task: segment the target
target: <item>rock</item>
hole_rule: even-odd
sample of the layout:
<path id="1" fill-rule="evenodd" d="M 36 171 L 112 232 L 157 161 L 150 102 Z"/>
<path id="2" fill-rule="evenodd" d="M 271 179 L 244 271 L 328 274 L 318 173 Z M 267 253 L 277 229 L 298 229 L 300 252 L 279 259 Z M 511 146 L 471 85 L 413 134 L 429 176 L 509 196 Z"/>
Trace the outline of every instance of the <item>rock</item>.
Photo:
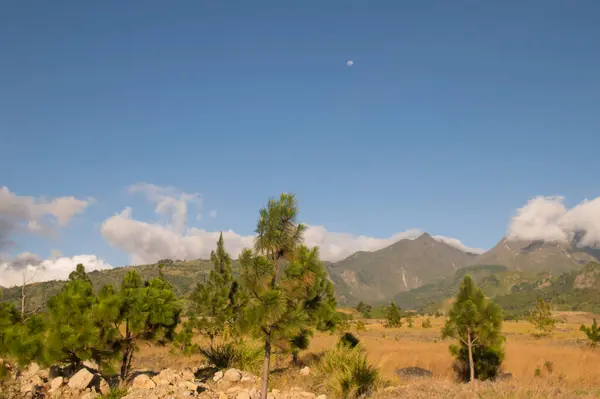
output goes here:
<path id="1" fill-rule="evenodd" d="M 314 399 L 316 398 L 316 395 L 312 393 L 308 392 L 300 392 L 299 395 L 301 398 Z"/>
<path id="2" fill-rule="evenodd" d="M 214 374 L 213 379 L 214 382 L 217 382 L 223 378 L 224 374 L 224 372 L 223 371 L 219 371 Z"/>
<path id="3" fill-rule="evenodd" d="M 256 387 L 252 387 L 249 391 L 249 395 L 250 399 L 260 399 L 260 392 Z"/>
<path id="4" fill-rule="evenodd" d="M 188 390 L 193 391 L 197 391 L 199 386 L 198 384 L 190 381 L 182 381 L 178 383 L 179 388 L 180 387 L 182 387 Z"/>
<path id="5" fill-rule="evenodd" d="M 34 384 L 22 384 L 20 388 L 20 392 L 24 394 L 25 394 L 29 393 L 33 391 L 35 387 Z"/>
<path id="6" fill-rule="evenodd" d="M 290 391 L 293 392 L 302 392 L 303 390 L 302 388 L 295 386 L 291 388 Z"/>
<path id="7" fill-rule="evenodd" d="M 50 383 L 50 390 L 53 391 L 58 389 L 63 385 L 64 379 L 63 377 L 55 377 Z"/>
<path id="8" fill-rule="evenodd" d="M 68 385 L 70 389 L 82 391 L 86 389 L 94 378 L 94 375 L 87 370 L 88 369 L 83 368 L 70 378 Z"/>
<path id="9" fill-rule="evenodd" d="M 396 374 L 402 378 L 410 379 L 413 378 L 430 378 L 434 375 L 431 371 L 418 367 L 406 367 L 408 368 L 397 369 Z"/>
<path id="10" fill-rule="evenodd" d="M 227 394 L 223 392 L 220 392 L 218 398 L 221 399 L 227 399 L 229 398 Z"/>
<path id="11" fill-rule="evenodd" d="M 195 376 L 194 372 L 190 369 L 186 369 L 181 372 L 181 378 L 184 380 L 190 381 L 194 381 L 195 380 Z"/>
<path id="12" fill-rule="evenodd" d="M 226 371 L 223 377 L 224 381 L 231 382 L 237 382 L 241 380 L 242 376 L 242 375 L 239 370 L 233 368 Z"/>
<path id="13" fill-rule="evenodd" d="M 239 392 L 244 390 L 244 389 L 238 386 L 234 386 L 230 388 L 226 391 L 227 396 L 228 395 L 233 395 L 238 393 Z"/>
<path id="14" fill-rule="evenodd" d="M 308 376 L 310 373 L 310 368 L 307 366 L 303 368 L 299 371 L 300 375 L 304 376 Z"/>
<path id="15" fill-rule="evenodd" d="M 242 377 L 240 381 L 243 382 L 252 382 L 256 381 L 256 377 L 247 375 L 246 375 Z"/>
<path id="16" fill-rule="evenodd" d="M 24 377 L 28 377 L 32 376 L 36 374 L 40 371 L 40 366 L 36 363 L 31 363 L 26 370 L 22 373 Z"/>
<path id="17" fill-rule="evenodd" d="M 318 399 L 327 399 L 327 395 L 322 394 L 320 395 L 319 395 L 315 398 Z"/>
<path id="18" fill-rule="evenodd" d="M 98 393 L 99 393 L 103 395 L 107 395 L 109 394 L 111 389 L 110 388 L 109 384 L 102 378 L 100 378 L 96 388 Z"/>
<path id="19" fill-rule="evenodd" d="M 159 385 L 174 385 L 180 378 L 179 374 L 174 370 L 170 369 L 166 368 L 168 369 L 164 369 L 159 373 L 160 374 L 152 379 Z"/>
<path id="20" fill-rule="evenodd" d="M 136 376 L 132 382 L 132 386 L 133 388 L 142 389 L 152 389 L 156 387 L 156 383 L 147 375 L 145 374 L 141 374 L 137 376 Z"/>
<path id="21" fill-rule="evenodd" d="M 87 360 L 83 362 L 83 366 L 89 369 L 94 370 L 98 370 L 99 368 L 98 364 L 96 362 L 89 360 Z"/>
<path id="22" fill-rule="evenodd" d="M 98 394 L 97 394 L 93 392 L 87 392 L 83 394 L 78 398 L 83 399 L 94 399 L 98 397 Z"/>
<path id="23" fill-rule="evenodd" d="M 249 393 L 245 391 L 241 391 L 236 395 L 236 399 L 250 399 L 250 397 Z"/>
<path id="24" fill-rule="evenodd" d="M 34 385 L 35 386 L 39 386 L 44 384 L 44 382 L 40 376 L 38 375 L 34 375 L 30 377 L 28 382 Z"/>

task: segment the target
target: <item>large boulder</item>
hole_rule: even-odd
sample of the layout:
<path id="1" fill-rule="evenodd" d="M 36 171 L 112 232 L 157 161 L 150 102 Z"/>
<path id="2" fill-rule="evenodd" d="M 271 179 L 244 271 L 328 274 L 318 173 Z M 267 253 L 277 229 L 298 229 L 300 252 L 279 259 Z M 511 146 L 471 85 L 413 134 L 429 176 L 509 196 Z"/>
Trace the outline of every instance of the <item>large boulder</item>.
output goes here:
<path id="1" fill-rule="evenodd" d="M 430 378 L 434 375 L 431 371 L 418 367 L 406 367 L 408 368 L 396 369 L 396 374 L 402 378 L 408 379 L 423 378 Z"/>
<path id="2" fill-rule="evenodd" d="M 69 388 L 73 390 L 83 391 L 88 388 L 90 384 L 94 378 L 94 374 L 93 374 L 86 369 L 84 367 L 71 377 L 68 384 Z"/>
<path id="3" fill-rule="evenodd" d="M 132 382 L 132 387 L 138 389 L 152 389 L 156 387 L 156 384 L 148 375 L 144 374 L 139 374 L 141 375 L 136 376 Z"/>
<path id="4" fill-rule="evenodd" d="M 50 391 L 54 391 L 58 389 L 62 386 L 64 382 L 64 378 L 62 377 L 55 377 L 50 383 Z"/>
<path id="5" fill-rule="evenodd" d="M 236 369 L 232 368 L 228 370 L 227 370 L 224 375 L 223 377 L 224 381 L 231 382 L 237 382 L 241 380 L 242 379 L 242 375 L 240 371 Z"/>

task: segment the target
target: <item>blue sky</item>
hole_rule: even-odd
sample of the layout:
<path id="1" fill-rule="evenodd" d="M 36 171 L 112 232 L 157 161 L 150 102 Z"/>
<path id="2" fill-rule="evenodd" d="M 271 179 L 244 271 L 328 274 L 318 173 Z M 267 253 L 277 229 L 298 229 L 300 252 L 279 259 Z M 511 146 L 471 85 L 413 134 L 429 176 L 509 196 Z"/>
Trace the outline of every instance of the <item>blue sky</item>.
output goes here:
<path id="1" fill-rule="evenodd" d="M 202 204 L 189 204 L 188 225 L 210 231 L 229 230 L 248 236 L 254 229 L 258 208 L 271 196 L 290 190 L 298 195 L 302 220 L 330 231 L 384 238 L 412 228 L 459 239 L 468 246 L 490 248 L 504 235 L 515 211 L 537 195 L 564 195 L 567 208 L 599 196 L 600 94 L 600 3 L 593 1 L 547 1 L 488 2 L 310 1 L 297 2 L 107 1 L 10 2 L 0 5 L 0 144 L 0 184 L 19 196 L 95 198 L 93 203 L 52 236 L 13 233 L 15 244 L 8 252 L 32 251 L 46 258 L 52 248 L 65 255 L 96 254 L 116 266 L 129 262 L 132 254 L 109 243 L 101 233 L 102 222 L 129 206 L 134 220 L 152 223 L 161 219 L 143 193 L 130 193 L 127 187 L 142 182 L 202 195 Z"/>

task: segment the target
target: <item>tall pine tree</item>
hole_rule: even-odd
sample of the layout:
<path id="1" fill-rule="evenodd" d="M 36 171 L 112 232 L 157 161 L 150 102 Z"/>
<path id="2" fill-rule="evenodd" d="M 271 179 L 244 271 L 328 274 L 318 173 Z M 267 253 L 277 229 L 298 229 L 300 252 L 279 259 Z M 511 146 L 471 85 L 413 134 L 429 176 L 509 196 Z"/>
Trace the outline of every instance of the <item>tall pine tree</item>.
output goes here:
<path id="1" fill-rule="evenodd" d="M 240 257 L 242 272 L 242 280 L 249 296 L 243 323 L 250 332 L 264 340 L 264 359 L 261 394 L 263 399 L 267 398 L 270 362 L 273 345 L 288 345 L 296 339 L 296 349 L 305 346 L 303 340 L 308 338 L 307 330 L 316 328 L 323 329 L 333 328 L 335 321 L 335 301 L 332 284 L 328 279 L 319 257 L 318 248 L 309 249 L 301 245 L 304 226 L 296 223 L 298 210 L 294 195 L 283 193 L 278 200 L 270 199 L 266 208 L 260 209 L 260 216 L 256 231 L 255 251 L 248 249 L 244 250 Z"/>
<path id="2" fill-rule="evenodd" d="M 463 280 L 442 332 L 443 337 L 450 337 L 458 340 L 458 345 L 451 345 L 450 349 L 456 360 L 455 369 L 462 379 L 472 382 L 476 379 L 484 380 L 496 376 L 504 356 L 504 338 L 501 334 L 501 328 L 503 319 L 500 307 L 486 298 L 482 290 L 476 286 L 471 277 L 467 275 Z"/>
<path id="3" fill-rule="evenodd" d="M 101 353 L 103 344 L 99 335 L 99 331 L 93 317 L 93 308 L 95 301 L 90 280 L 86 273 L 83 265 L 79 264 L 76 270 L 70 274 L 68 280 L 60 292 L 48 301 L 48 321 L 47 348 L 49 360 L 53 363 L 67 364 L 76 369 L 80 368 L 83 361 L 93 359 L 95 354 Z"/>
<path id="4" fill-rule="evenodd" d="M 134 354 L 139 340 L 153 340 L 161 344 L 173 340 L 176 328 L 180 320 L 181 306 L 169 284 L 161 278 L 156 278 L 144 283 L 135 271 L 130 271 L 125 276 L 119 293 L 109 286 L 103 287 L 98 297 L 98 303 L 96 311 L 96 318 L 100 323 L 100 336 L 116 350 L 120 351 L 121 357 L 120 377 L 123 382 L 129 375 Z"/>
<path id="5" fill-rule="evenodd" d="M 201 333 L 209 338 L 212 347 L 216 337 L 221 336 L 227 331 L 233 328 L 242 303 L 239 297 L 239 290 L 238 283 L 232 278 L 231 263 L 231 258 L 225 249 L 222 232 L 218 240 L 216 250 L 211 251 L 211 260 L 214 266 L 205 282 L 199 283 L 192 297 L 195 305 L 196 314 L 198 318 L 191 321 Z"/>

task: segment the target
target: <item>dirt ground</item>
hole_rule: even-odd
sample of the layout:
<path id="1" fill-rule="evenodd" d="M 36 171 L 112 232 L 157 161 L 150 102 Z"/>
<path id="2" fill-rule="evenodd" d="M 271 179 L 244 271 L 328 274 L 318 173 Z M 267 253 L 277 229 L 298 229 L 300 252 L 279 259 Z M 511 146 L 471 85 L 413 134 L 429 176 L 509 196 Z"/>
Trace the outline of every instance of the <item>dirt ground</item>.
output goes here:
<path id="1" fill-rule="evenodd" d="M 558 323 L 553 335 L 543 338 L 534 338 L 532 325 L 526 321 L 504 323 L 503 330 L 506 337 L 506 355 L 502 371 L 513 373 L 512 386 L 535 391 L 541 389 L 594 392 L 591 397 L 600 397 L 600 348 L 594 350 L 590 348 L 584 334 L 579 330 L 581 323 L 590 324 L 593 316 L 585 313 L 569 312 L 554 315 L 567 321 Z M 448 349 L 452 340 L 441 340 L 441 328 L 445 318 L 430 317 L 432 328 L 421 328 L 423 317 L 415 317 L 412 329 L 405 325 L 399 328 L 386 329 L 380 321 L 367 320 L 366 331 L 354 332 L 360 339 L 370 361 L 379 367 L 383 376 L 394 386 L 415 389 L 409 396 L 420 397 L 419 391 L 426 397 L 436 397 L 430 390 L 434 387 L 459 387 L 465 384 L 454 384 L 451 366 L 452 358 Z M 163 368 L 199 367 L 204 361 L 200 355 L 188 356 L 175 355 L 169 352 L 170 348 L 142 345 L 134 360 L 134 368 L 157 371 Z M 422 367 L 433 372 L 434 380 L 425 384 L 400 380 L 395 373 L 396 369 L 410 366 Z M 309 349 L 302 354 L 307 359 L 335 345 L 340 336 L 320 333 L 314 336 Z M 274 385 L 296 383 L 296 379 L 283 376 L 275 377 Z M 287 367 L 289 356 L 276 359 L 272 368 Z M 494 393 L 491 397 L 521 397 L 512 395 L 506 396 Z M 536 368 L 540 369 L 541 375 L 536 376 Z M 524 397 L 538 397 L 527 393 Z M 397 395 L 389 389 L 389 395 Z"/>

